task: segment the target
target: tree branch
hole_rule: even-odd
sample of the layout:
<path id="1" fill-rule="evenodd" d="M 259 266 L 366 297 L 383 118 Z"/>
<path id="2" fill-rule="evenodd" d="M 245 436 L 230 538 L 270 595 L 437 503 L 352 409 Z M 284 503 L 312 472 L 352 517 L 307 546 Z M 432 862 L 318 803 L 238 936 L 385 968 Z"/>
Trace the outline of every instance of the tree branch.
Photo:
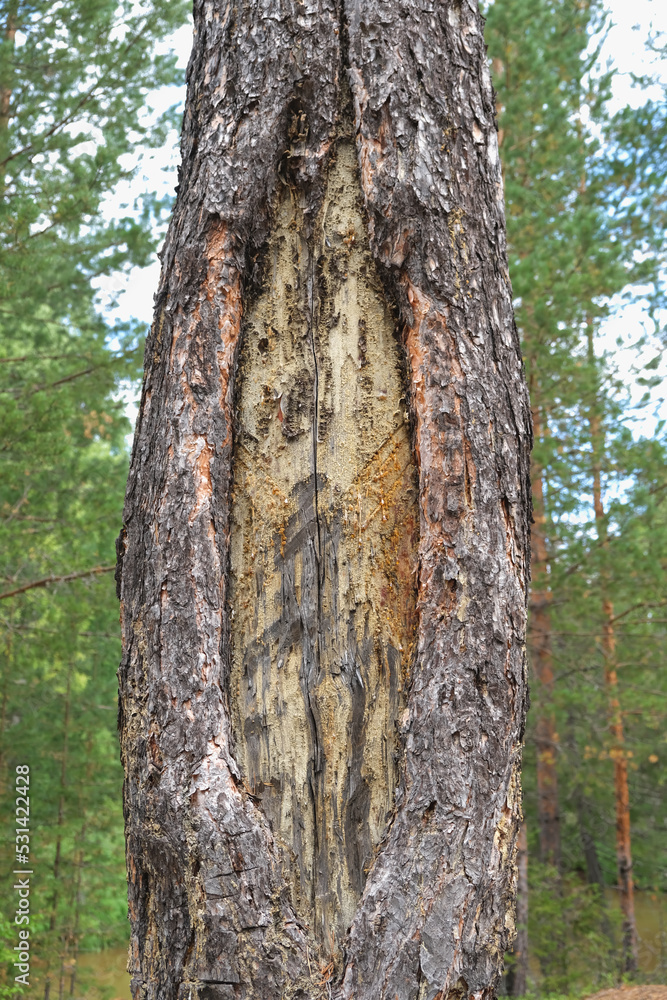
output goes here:
<path id="1" fill-rule="evenodd" d="M 98 566 L 88 570 L 65 575 L 57 575 L 46 577 L 36 581 L 32 581 L 12 590 L 0 594 L 0 600 L 12 597 L 25 592 L 31 589 L 47 586 L 53 583 L 67 582 L 85 577 L 109 572 L 113 572 L 116 569 L 115 564 L 106 566 Z"/>

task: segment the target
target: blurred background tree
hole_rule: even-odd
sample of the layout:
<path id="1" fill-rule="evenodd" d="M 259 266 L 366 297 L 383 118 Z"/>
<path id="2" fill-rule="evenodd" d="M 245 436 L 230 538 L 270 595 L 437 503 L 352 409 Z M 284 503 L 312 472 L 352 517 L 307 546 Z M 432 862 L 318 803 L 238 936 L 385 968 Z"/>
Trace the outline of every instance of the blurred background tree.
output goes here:
<path id="1" fill-rule="evenodd" d="M 144 326 L 140 324 L 108 324 L 96 307 L 93 279 L 146 264 L 155 252 L 163 206 L 153 196 L 125 209 L 112 203 L 120 182 L 132 176 L 140 153 L 163 144 L 178 122 L 175 112 L 149 114 L 146 96 L 157 87 L 183 83 L 174 55 L 162 43 L 188 16 L 187 4 L 106 0 L 1 0 L 0 5 L 0 475 L 0 780 L 2 787 L 2 913 L 12 914 L 13 773 L 17 764 L 31 765 L 32 939 L 32 996 L 76 996 L 78 951 L 127 941 L 120 763 L 116 739 L 116 670 L 119 657 L 118 610 L 111 571 L 128 461 L 124 387 L 140 378 Z"/>
<path id="2" fill-rule="evenodd" d="M 628 395 L 614 372 L 614 357 L 600 346 L 607 320 L 630 301 L 642 300 L 658 341 L 664 314 L 665 238 L 667 180 L 665 100 L 610 113 L 613 73 L 601 70 L 599 54 L 608 19 L 599 0 L 497 0 L 489 6 L 486 35 L 495 86 L 505 187 L 511 276 L 531 395 L 535 434 L 532 468 L 535 512 L 529 642 L 533 702 L 526 742 L 524 783 L 528 844 L 528 947 L 509 961 L 508 992 L 523 992 L 532 955 L 532 980 L 544 991 L 564 992 L 604 985 L 639 967 L 633 885 L 649 890 L 665 891 L 665 806 L 661 790 L 665 776 L 665 615 L 658 612 L 666 597 L 667 541 L 664 531 L 667 478 L 662 425 L 648 438 L 633 433 Z M 658 353 L 639 380 L 654 389 Z M 612 886 L 621 911 L 608 905 Z"/>

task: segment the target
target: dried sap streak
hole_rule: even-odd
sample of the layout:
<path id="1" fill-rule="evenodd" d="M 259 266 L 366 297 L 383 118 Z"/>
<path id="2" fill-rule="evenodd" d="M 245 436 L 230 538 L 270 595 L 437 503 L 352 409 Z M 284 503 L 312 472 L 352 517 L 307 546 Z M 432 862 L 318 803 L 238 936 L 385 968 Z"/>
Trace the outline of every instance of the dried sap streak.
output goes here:
<path id="1" fill-rule="evenodd" d="M 368 870 L 391 814 L 397 777 L 397 734 L 416 624 L 417 482 L 405 416 L 404 377 L 392 319 L 370 256 L 353 145 L 342 140 L 330 169 L 325 200 L 309 246 L 298 208 L 287 191 L 280 203 L 268 252 L 264 288 L 246 312 L 239 378 L 231 541 L 232 699 L 237 758 L 248 789 L 257 796 L 291 862 L 294 905 L 319 942 L 323 954 L 334 954 L 353 916 Z"/>

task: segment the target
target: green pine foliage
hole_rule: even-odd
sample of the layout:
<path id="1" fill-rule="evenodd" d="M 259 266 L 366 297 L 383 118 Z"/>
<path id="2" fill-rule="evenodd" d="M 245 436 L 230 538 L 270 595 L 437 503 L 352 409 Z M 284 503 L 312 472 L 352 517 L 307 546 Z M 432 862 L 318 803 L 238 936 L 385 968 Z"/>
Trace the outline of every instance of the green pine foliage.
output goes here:
<path id="1" fill-rule="evenodd" d="M 567 877 L 563 883 L 561 892 L 554 892 L 554 873 L 542 864 L 532 864 L 530 874 L 530 901 L 528 925 L 531 955 L 535 970 L 540 969 L 539 996 L 564 996 L 581 993 L 581 986 L 601 988 L 613 986 L 615 981 L 616 941 L 620 934 L 620 921 L 617 913 L 609 912 L 599 886 L 587 884 L 575 875 Z"/>
<path id="2" fill-rule="evenodd" d="M 141 152 L 164 144 L 178 120 L 173 110 L 160 116 L 146 112 L 146 95 L 155 88 L 183 83 L 173 53 L 162 53 L 162 40 L 186 20 L 188 4 L 103 0 L 1 0 L 0 5 L 0 595 L 18 592 L 0 600 L 0 769 L 2 828 L 0 901 L 11 922 L 0 931 L 10 950 L 18 941 L 13 916 L 14 777 L 16 765 L 29 764 L 32 881 L 30 933 L 34 956 L 30 994 L 78 995 L 76 955 L 127 941 L 127 928 L 120 768 L 116 734 L 116 670 L 120 652 L 117 603 L 111 571 L 127 472 L 130 425 L 125 415 L 124 390 L 139 379 L 144 330 L 139 324 L 109 326 L 96 307 L 93 279 L 149 263 L 155 251 L 164 206 L 149 193 L 140 205 L 110 208 L 119 183 L 132 177 Z M 8 967 L 1 988 L 13 995 L 13 971 Z"/>

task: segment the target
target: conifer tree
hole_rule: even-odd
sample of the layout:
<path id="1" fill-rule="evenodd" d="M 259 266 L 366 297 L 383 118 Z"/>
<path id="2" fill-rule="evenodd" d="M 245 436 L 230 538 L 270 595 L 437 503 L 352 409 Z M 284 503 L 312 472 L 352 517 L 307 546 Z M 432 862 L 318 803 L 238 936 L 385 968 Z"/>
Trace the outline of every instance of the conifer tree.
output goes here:
<path id="1" fill-rule="evenodd" d="M 637 971 L 637 934 L 634 907 L 634 890 L 632 870 L 628 773 L 624 734 L 623 718 L 618 692 L 618 670 L 614 606 L 611 595 L 613 583 L 610 566 L 605 564 L 608 551 L 608 531 L 602 491 L 602 463 L 605 450 L 605 430 L 599 410 L 599 392 L 594 379 L 593 396 L 589 409 L 593 506 L 597 538 L 603 562 L 600 568 L 600 589 L 603 630 L 601 645 L 604 662 L 604 676 L 609 704 L 610 728 L 613 742 L 612 751 L 614 766 L 614 793 L 616 812 L 616 847 L 619 897 L 623 914 L 623 967 L 626 972 Z M 594 373 L 597 366 L 594 350 L 592 330 L 589 325 L 587 333 L 588 363 Z"/>

